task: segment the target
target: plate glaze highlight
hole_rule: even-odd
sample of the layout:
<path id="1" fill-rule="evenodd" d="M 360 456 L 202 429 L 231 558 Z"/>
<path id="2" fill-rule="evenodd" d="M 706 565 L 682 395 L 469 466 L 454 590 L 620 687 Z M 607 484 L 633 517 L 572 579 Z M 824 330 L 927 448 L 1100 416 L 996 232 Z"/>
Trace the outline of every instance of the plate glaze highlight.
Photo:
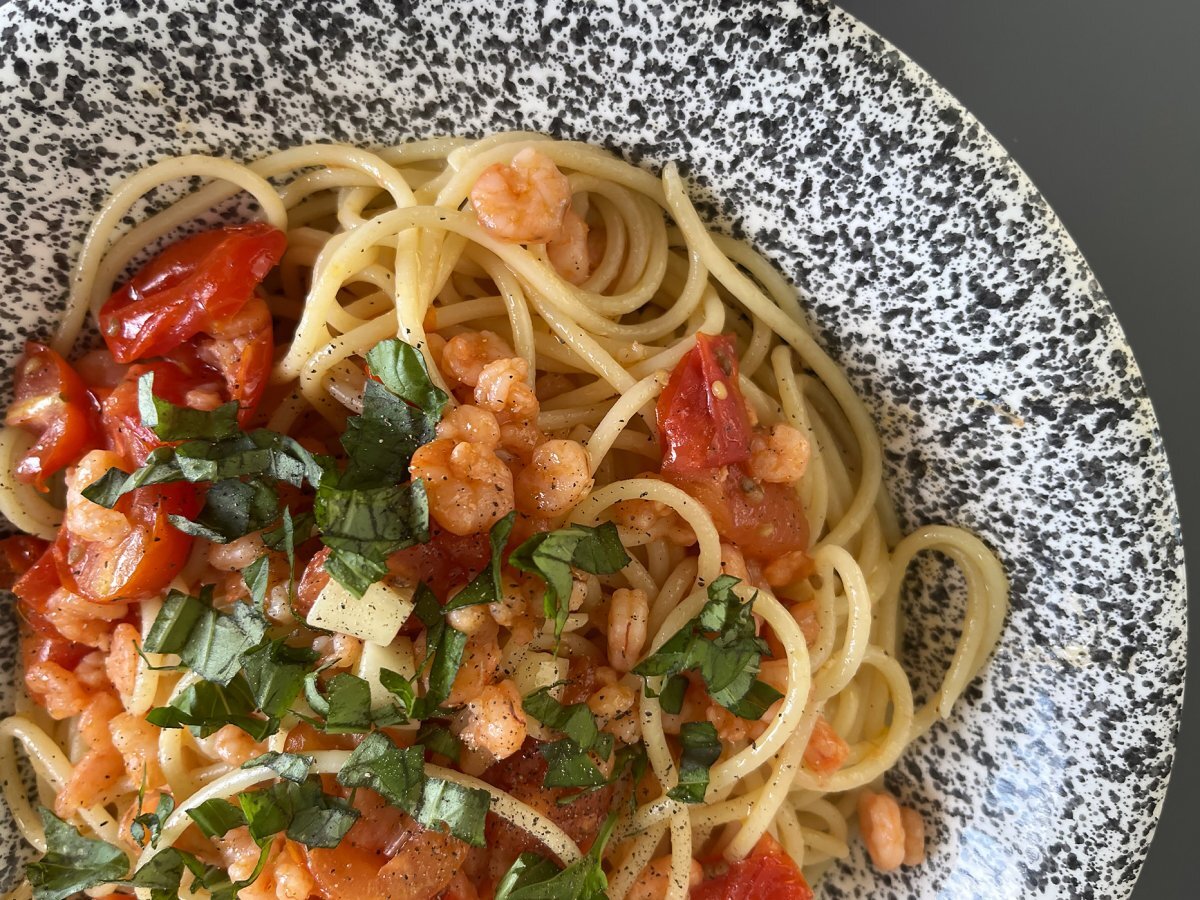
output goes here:
<path id="1" fill-rule="evenodd" d="M 520 127 L 603 144 L 646 166 L 679 159 L 709 215 L 765 252 L 800 289 L 817 332 L 845 368 L 882 428 L 888 485 L 905 526 L 944 520 L 973 529 L 999 552 L 1013 582 L 1013 608 L 999 651 L 949 719 L 909 749 L 888 782 L 926 816 L 930 856 L 925 866 L 888 875 L 874 874 L 860 847 L 819 884 L 820 897 L 1127 897 L 1144 858 L 1167 783 L 1182 698 L 1186 601 L 1177 511 L 1157 424 L 1134 360 L 1105 297 L 1072 241 L 1026 176 L 978 122 L 912 62 L 845 13 L 816 2 L 776 10 L 768 3 L 478 3 L 456 0 L 386 6 L 370 1 L 301 5 L 122 1 L 103 7 L 20 1 L 0 8 L 0 108 L 5 228 L 0 264 L 9 299 L 0 324 L 0 361 L 8 370 L 25 336 L 45 335 L 62 301 L 69 269 L 91 216 L 118 177 L 165 156 L 196 151 L 245 158 L 314 139 L 377 145 L 438 133 L 481 134 Z M 927 560 L 913 576 L 905 662 L 927 684 L 946 660 L 955 597 L 923 589 Z M 0 639 L 0 702 L 11 704 L 16 660 L 15 628 Z M 0 817 L 0 872 L 15 873 L 20 844 L 5 814 Z"/>

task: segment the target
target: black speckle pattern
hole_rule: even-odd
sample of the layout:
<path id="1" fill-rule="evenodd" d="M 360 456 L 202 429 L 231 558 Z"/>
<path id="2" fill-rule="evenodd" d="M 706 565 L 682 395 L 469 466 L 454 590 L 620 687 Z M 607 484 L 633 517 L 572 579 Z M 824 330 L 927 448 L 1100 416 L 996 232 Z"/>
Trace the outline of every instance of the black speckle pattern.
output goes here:
<path id="1" fill-rule="evenodd" d="M 1126 897 L 1143 860 L 1167 782 L 1180 709 L 1185 648 L 1185 594 L 1177 513 L 1158 428 L 1135 363 L 1102 292 L 1068 236 L 1024 174 L 974 119 L 912 63 L 849 16 L 816 2 L 778 12 L 768 3 L 579 2 L 574 4 L 439 2 L 294 4 L 117 0 L 87 6 L 55 0 L 16 0 L 0 18 L 0 162 L 5 223 L 0 258 L 8 300 L 0 326 L 0 362 L 12 363 L 24 335 L 45 333 L 60 306 L 69 268 L 91 214 L 118 176 L 170 154 L 205 152 L 241 158 L 315 139 L 378 145 L 436 133 L 477 134 L 522 127 L 600 143 L 648 167 L 676 158 L 695 181 L 704 210 L 766 252 L 803 291 L 819 334 L 844 365 L 881 425 L 892 492 L 906 524 L 947 520 L 975 530 L 999 551 L 1013 579 L 1013 611 L 999 651 L 947 724 L 938 726 L 904 756 L 890 784 L 927 815 L 930 858 L 919 870 L 873 874 L 860 848 L 820 884 L 823 897 Z M 919 686 L 931 684 L 953 636 L 954 593 L 923 589 L 939 569 L 932 559 L 917 567 L 906 644 Z M 0 872 L 14 873 L 19 841 L 0 822 Z M 8 631 L 0 655 L 9 706 L 16 641 Z"/>

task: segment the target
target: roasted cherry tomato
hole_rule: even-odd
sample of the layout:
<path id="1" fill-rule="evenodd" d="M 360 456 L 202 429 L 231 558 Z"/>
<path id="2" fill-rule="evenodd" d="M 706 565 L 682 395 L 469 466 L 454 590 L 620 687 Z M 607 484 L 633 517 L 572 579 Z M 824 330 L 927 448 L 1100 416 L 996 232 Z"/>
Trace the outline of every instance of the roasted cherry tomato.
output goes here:
<path id="1" fill-rule="evenodd" d="M 99 446 L 100 438 L 96 420 L 94 400 L 78 375 L 63 357 L 43 343 L 27 342 L 23 356 L 16 368 L 13 403 L 5 419 L 6 425 L 23 427 L 38 436 L 34 445 L 16 466 L 16 475 L 22 481 L 33 484 L 41 491 L 46 491 L 45 478 L 78 461 L 86 452 Z"/>
<path id="2" fill-rule="evenodd" d="M 801 501 L 793 488 L 788 485 L 758 482 L 736 464 L 720 468 L 703 470 L 686 476 L 667 472 L 663 476 L 702 503 L 710 513 L 722 538 L 734 542 L 747 556 L 767 560 L 790 551 L 807 549 L 809 540 L 808 522 Z"/>
<path id="3" fill-rule="evenodd" d="M 47 617 L 46 612 L 51 594 L 60 588 L 61 584 L 52 547 L 45 546 L 41 553 L 28 569 L 24 571 L 12 586 L 12 591 L 16 595 L 19 614 L 30 626 L 36 634 L 51 637 L 58 636 L 57 629 Z"/>
<path id="4" fill-rule="evenodd" d="M 733 863 L 715 861 L 704 865 L 705 875 L 703 882 L 690 890 L 691 900 L 812 900 L 813 894 L 799 868 L 778 842 L 767 833 L 757 843 L 748 857 Z"/>
<path id="5" fill-rule="evenodd" d="M 261 222 L 206 231 L 169 246 L 109 298 L 100 311 L 100 329 L 114 357 L 120 363 L 166 355 L 195 338 L 200 356 L 220 370 L 231 398 L 240 402 L 244 425 L 261 395 L 273 356 L 272 322 L 265 303 L 254 297 L 254 289 L 278 262 L 287 244 L 284 233 Z"/>
<path id="6" fill-rule="evenodd" d="M 738 364 L 732 337 L 697 334 L 695 347 L 684 356 L 673 371 L 657 405 L 657 415 L 663 450 L 662 471 L 686 474 L 746 461 L 750 454 L 750 421 L 738 381 Z"/>
<path id="7" fill-rule="evenodd" d="M 221 376 L 203 361 L 189 345 L 174 352 L 170 359 L 159 359 L 130 366 L 122 381 L 116 385 L 104 400 L 101 407 L 102 422 L 109 448 L 120 455 L 132 466 L 142 466 L 150 452 L 164 444 L 150 428 L 143 424 L 138 405 L 138 380 L 147 373 L 153 373 L 153 391 L 156 396 L 181 406 L 195 407 L 197 394 L 208 400 L 204 405 L 210 407 L 223 401 L 223 386 Z"/>
<path id="8" fill-rule="evenodd" d="M 37 562 L 45 553 L 49 546 L 47 541 L 28 535 L 15 535 L 0 540 L 0 588 L 11 591 L 14 586 Z"/>
<path id="9" fill-rule="evenodd" d="M 63 529 L 53 547 L 59 577 L 68 589 L 95 602 L 137 599 L 159 593 L 175 578 L 186 562 L 193 539 L 170 524 L 168 516 L 175 513 L 191 519 L 199 512 L 200 503 L 195 486 L 184 483 L 170 483 L 139 488 L 122 498 L 114 508 L 126 516 L 130 527 L 124 535 L 109 541 L 88 541 Z"/>

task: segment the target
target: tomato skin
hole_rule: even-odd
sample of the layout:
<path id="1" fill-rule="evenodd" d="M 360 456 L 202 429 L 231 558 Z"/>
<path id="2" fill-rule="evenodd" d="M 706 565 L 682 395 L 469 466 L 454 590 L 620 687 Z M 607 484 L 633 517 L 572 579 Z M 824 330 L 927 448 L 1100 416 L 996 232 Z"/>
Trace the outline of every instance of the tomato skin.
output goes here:
<path id="1" fill-rule="evenodd" d="M 195 336 L 211 329 L 213 323 L 233 316 L 248 302 L 255 288 L 280 259 L 287 244 L 284 233 L 262 222 L 209 230 L 172 244 L 148 263 L 104 303 L 99 316 L 100 330 L 116 362 L 125 363 L 152 356 L 163 356 Z"/>
<path id="2" fill-rule="evenodd" d="M 6 425 L 22 427 L 38 436 L 34 445 L 18 463 L 15 472 L 20 481 L 33 484 L 39 491 L 46 492 L 45 478 L 80 460 L 86 452 L 100 445 L 100 435 L 96 419 L 95 402 L 79 375 L 62 356 L 44 344 L 29 341 L 15 371 L 14 400 L 5 418 Z"/>
<path id="3" fill-rule="evenodd" d="M 252 296 L 242 309 L 232 317 L 212 323 L 209 337 L 196 339 L 196 354 L 223 374 L 229 398 L 239 403 L 239 423 L 246 428 L 266 387 L 274 358 L 274 343 L 273 320 L 266 302 L 260 297 Z"/>
<path id="4" fill-rule="evenodd" d="M 733 542 L 748 556 L 766 561 L 793 550 L 807 550 L 809 542 L 809 525 L 801 501 L 793 488 L 787 485 L 757 482 L 739 466 L 731 465 L 684 476 L 664 472 L 664 477 L 703 504 L 711 515 L 722 538 Z"/>
<path id="5" fill-rule="evenodd" d="M 61 587 L 53 546 L 47 545 L 37 559 L 13 584 L 12 591 L 17 597 L 19 614 L 31 627 L 36 634 L 46 636 L 56 636 L 59 632 L 46 615 L 49 599 L 52 594 Z"/>
<path id="6" fill-rule="evenodd" d="M 139 488 L 122 498 L 115 508 L 124 514 L 131 524 L 130 533 L 115 542 L 87 541 L 63 529 L 52 548 L 59 577 L 64 587 L 94 602 L 108 602 L 141 598 L 161 592 L 175 577 L 187 561 L 193 539 L 170 524 L 168 516 L 174 513 L 189 518 L 197 514 L 201 505 L 195 486 L 185 483 L 170 483 Z"/>
<path id="7" fill-rule="evenodd" d="M 738 363 L 732 336 L 714 335 L 696 334 L 696 346 L 678 362 L 658 400 L 657 415 L 663 452 L 662 471 L 687 474 L 746 461 L 750 454 L 750 420 L 738 381 Z"/>
<path id="8" fill-rule="evenodd" d="M 813 894 L 799 868 L 778 842 L 768 834 L 764 833 L 747 858 L 732 863 L 712 862 L 705 865 L 705 880 L 690 891 L 690 900 L 812 900 Z M 713 877 L 708 876 L 711 869 Z"/>
<path id="9" fill-rule="evenodd" d="M 47 541 L 29 535 L 19 534 L 0 540 L 0 589 L 12 590 L 17 582 L 32 568 L 45 553 L 49 546 Z"/>

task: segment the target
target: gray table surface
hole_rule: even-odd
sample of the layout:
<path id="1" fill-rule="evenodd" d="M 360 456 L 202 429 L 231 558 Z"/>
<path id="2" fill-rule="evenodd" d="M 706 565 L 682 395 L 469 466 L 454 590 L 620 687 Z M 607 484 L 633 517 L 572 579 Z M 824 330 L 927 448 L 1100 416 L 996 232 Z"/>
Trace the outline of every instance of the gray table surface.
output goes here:
<path id="1" fill-rule="evenodd" d="M 839 4 L 903 50 L 977 115 L 1030 175 L 1078 243 L 1108 295 L 1139 362 L 1164 434 L 1179 500 L 1193 584 L 1200 583 L 1200 485 L 1194 448 L 1200 435 L 1196 388 L 1200 386 L 1200 282 L 1195 273 L 1200 250 L 1200 89 L 1200 4 L 1193 0 L 907 0 L 845 0 Z M 1159 827 L 1133 900 L 1200 897 L 1200 858 L 1190 807 L 1200 802 L 1200 703 L 1200 677 L 1194 665 L 1175 767 Z M 1200 600 L 1192 602 L 1190 635 L 1193 648 L 1200 648 Z"/>

